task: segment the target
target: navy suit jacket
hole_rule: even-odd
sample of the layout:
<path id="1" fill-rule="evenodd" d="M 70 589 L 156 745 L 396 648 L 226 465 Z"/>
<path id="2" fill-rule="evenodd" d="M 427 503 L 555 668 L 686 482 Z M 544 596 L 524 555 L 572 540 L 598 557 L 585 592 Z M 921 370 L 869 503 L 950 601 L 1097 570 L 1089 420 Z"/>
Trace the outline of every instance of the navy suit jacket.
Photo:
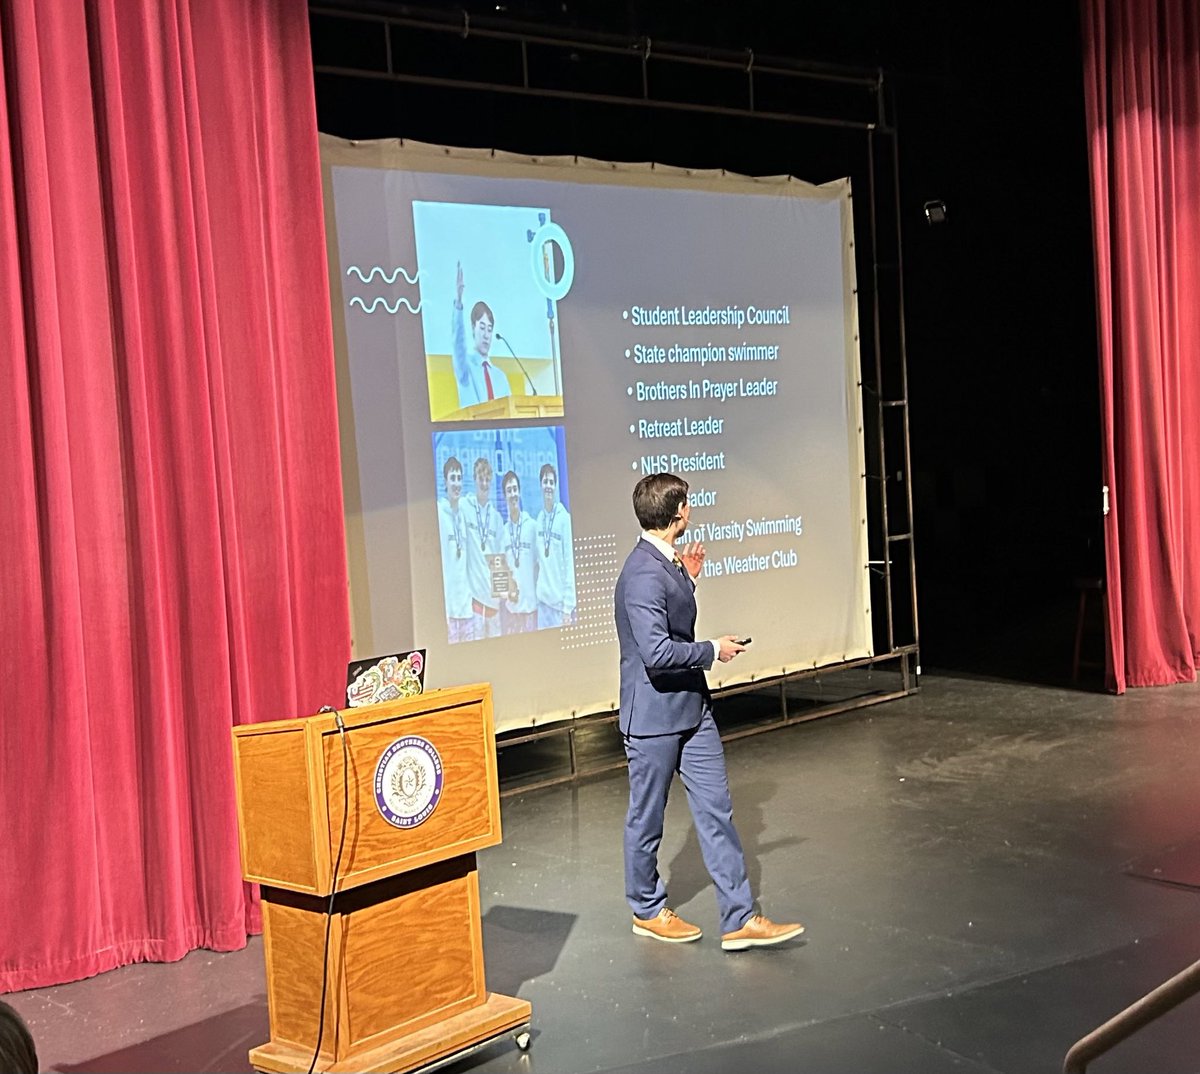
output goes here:
<path id="1" fill-rule="evenodd" d="M 615 591 L 615 617 L 620 650 L 620 730 L 624 735 L 649 736 L 687 731 L 698 725 L 710 696 L 704 672 L 712 664 L 713 650 L 710 642 L 695 642 L 694 633 L 697 610 L 692 579 L 663 556 L 649 542 L 639 539 L 622 568 Z"/>

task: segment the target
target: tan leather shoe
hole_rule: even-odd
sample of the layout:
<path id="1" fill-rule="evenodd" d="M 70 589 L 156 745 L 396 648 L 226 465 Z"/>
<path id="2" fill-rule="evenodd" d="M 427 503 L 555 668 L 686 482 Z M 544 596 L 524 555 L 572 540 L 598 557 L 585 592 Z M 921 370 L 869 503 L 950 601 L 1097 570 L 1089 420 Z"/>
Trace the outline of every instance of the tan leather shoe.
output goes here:
<path id="1" fill-rule="evenodd" d="M 806 929 L 801 923 L 777 924 L 760 914 L 755 914 L 740 929 L 722 935 L 722 949 L 728 951 L 742 950 L 755 946 L 768 946 L 778 944 L 801 935 Z"/>
<path id="2" fill-rule="evenodd" d="M 702 935 L 701 929 L 683 920 L 671 909 L 664 907 L 655 918 L 647 919 L 633 918 L 632 932 L 636 935 L 648 936 L 668 943 L 685 943 L 700 939 Z"/>

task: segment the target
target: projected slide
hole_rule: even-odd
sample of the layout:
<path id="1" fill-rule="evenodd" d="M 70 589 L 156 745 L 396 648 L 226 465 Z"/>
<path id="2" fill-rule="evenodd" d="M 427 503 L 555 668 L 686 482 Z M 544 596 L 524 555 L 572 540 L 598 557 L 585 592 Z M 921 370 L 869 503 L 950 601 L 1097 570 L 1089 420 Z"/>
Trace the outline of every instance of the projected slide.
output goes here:
<path id="1" fill-rule="evenodd" d="M 759 181 L 632 166 L 551 163 L 418 146 L 354 144 L 324 139 L 334 300 L 340 310 L 338 353 L 355 651 L 427 650 L 427 687 L 488 680 L 493 684 L 498 728 L 506 729 L 612 709 L 618 692 L 613 590 L 618 570 L 639 535 L 629 497 L 639 476 L 669 470 L 690 482 L 691 528 L 682 540 L 704 542 L 708 554 L 698 586 L 697 636 L 752 635 L 751 651 L 709 673 L 714 688 L 869 655 L 871 641 L 850 193 L 847 180 L 818 188 L 793 180 Z"/>

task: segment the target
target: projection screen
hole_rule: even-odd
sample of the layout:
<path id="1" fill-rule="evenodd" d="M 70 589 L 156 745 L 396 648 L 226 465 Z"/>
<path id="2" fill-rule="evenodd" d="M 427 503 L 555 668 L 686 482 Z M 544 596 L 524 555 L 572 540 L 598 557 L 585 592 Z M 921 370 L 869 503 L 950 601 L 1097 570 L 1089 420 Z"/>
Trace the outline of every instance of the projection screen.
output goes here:
<path id="1" fill-rule="evenodd" d="M 871 655 L 871 629 L 850 181 L 815 186 L 790 178 L 751 179 L 715 172 L 514 155 L 389 142 L 353 143 L 322 136 L 355 657 L 425 647 L 426 687 L 491 681 L 499 731 L 615 709 L 618 690 L 613 591 L 619 568 L 640 533 L 631 505 L 631 489 L 641 475 L 672 470 L 690 484 L 691 539 L 704 542 L 708 557 L 697 587 L 697 637 L 751 636 L 750 651 L 708 674 L 715 689 Z"/>

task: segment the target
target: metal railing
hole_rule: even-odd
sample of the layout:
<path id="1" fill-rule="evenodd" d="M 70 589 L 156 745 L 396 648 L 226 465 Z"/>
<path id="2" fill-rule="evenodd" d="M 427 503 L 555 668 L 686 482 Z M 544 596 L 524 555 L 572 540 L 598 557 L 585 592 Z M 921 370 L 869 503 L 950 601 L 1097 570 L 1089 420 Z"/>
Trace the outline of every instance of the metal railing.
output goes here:
<path id="1" fill-rule="evenodd" d="M 1063 1063 L 1064 1074 L 1082 1074 L 1089 1063 L 1200 991 L 1200 961 L 1197 961 L 1132 1004 L 1075 1043 L 1068 1052 Z"/>
<path id="2" fill-rule="evenodd" d="M 733 726 L 723 726 L 723 712 L 717 715 L 723 743 L 905 697 L 919 691 L 916 671 L 917 645 L 908 645 L 890 653 L 796 672 L 714 691 L 717 701 L 755 692 L 764 697 L 773 689 L 778 689 L 779 710 L 777 716 L 733 722 Z M 616 712 L 590 714 L 523 731 L 506 732 L 497 736 L 497 750 L 501 757 L 500 794 L 502 798 L 565 783 L 575 782 L 627 766 L 623 749 L 597 750 L 592 742 L 580 749 L 576 739 L 593 735 L 601 726 L 616 724 Z M 843 672 L 866 671 L 869 679 L 875 671 L 890 672 L 888 683 L 861 682 L 847 695 L 803 706 L 787 689 L 808 680 L 834 679 Z M 532 775 L 506 774 L 505 753 L 510 758 L 522 749 L 548 743 L 566 743 L 567 762 L 539 766 Z M 615 744 L 620 739 L 614 729 L 610 741 Z M 555 770 L 547 775 L 547 766 Z"/>

